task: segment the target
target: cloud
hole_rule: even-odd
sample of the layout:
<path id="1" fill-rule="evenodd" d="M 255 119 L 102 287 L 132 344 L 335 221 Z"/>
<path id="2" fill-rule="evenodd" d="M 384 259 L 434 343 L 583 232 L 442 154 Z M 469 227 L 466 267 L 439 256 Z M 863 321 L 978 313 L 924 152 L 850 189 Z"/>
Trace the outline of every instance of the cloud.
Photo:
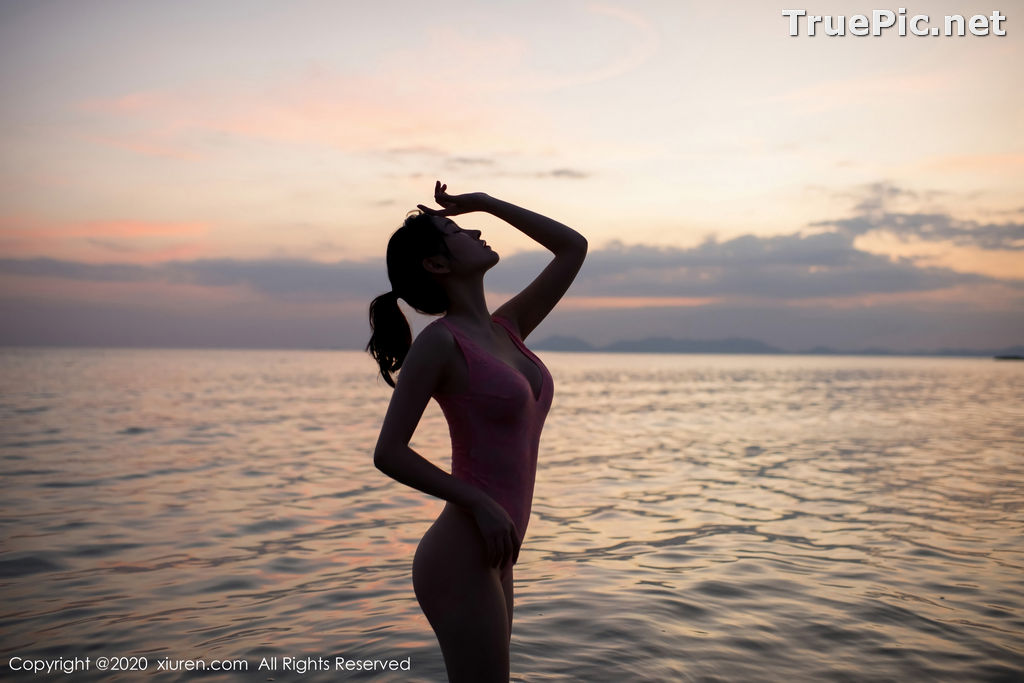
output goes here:
<path id="1" fill-rule="evenodd" d="M 383 152 L 384 156 L 396 160 L 409 159 L 421 167 L 426 157 L 429 164 L 458 172 L 473 171 L 477 177 L 502 177 L 547 178 L 579 180 L 591 177 L 592 173 L 578 168 L 564 167 L 537 170 L 521 167 L 527 164 L 517 163 L 515 153 L 502 153 L 491 156 L 465 156 L 453 155 L 435 147 L 401 147 L 388 149 Z M 410 174 L 410 177 L 423 177 L 424 173 L 417 171 Z"/>
<path id="2" fill-rule="evenodd" d="M 425 94 L 443 92 L 450 101 L 498 97 L 507 101 L 508 97 L 551 92 L 604 82 L 633 72 L 647 64 L 662 48 L 662 32 L 655 22 L 639 13 L 610 5 L 587 3 L 581 8 L 573 4 L 557 6 L 542 3 L 532 7 L 524 5 L 517 13 L 521 23 L 502 25 L 489 20 L 474 27 L 447 23 L 423 28 L 414 46 L 396 49 L 383 56 L 377 67 L 377 73 L 389 82 L 406 81 L 413 72 L 415 81 Z M 586 40 L 586 50 L 570 51 L 553 65 L 543 59 L 554 41 L 572 43 L 574 39 Z M 460 84 L 454 83 L 451 74 L 452 65 L 457 65 Z M 573 26 L 574 36 L 566 38 L 562 24 Z M 588 59 L 579 60 L 581 56 L 597 56 L 596 63 Z"/>
<path id="3" fill-rule="evenodd" d="M 812 223 L 813 226 L 830 226 L 852 235 L 860 235 L 875 231 L 887 232 L 905 240 L 912 236 L 929 241 L 948 241 L 960 246 L 970 246 L 993 250 L 1024 250 L 1024 223 L 1009 222 L 1003 223 L 982 223 L 955 219 L 947 214 L 937 213 L 881 213 L 876 215 L 867 215 Z"/>
<path id="4" fill-rule="evenodd" d="M 915 200 L 919 197 L 917 193 L 894 185 L 885 181 L 868 184 L 858 194 L 862 195 L 860 199 L 854 206 L 854 210 L 858 212 L 865 212 L 878 211 L 888 204 L 894 201 L 907 198 Z"/>
<path id="5" fill-rule="evenodd" d="M 489 166 L 495 164 L 495 160 L 491 158 L 481 157 L 463 157 L 458 156 L 454 157 L 449 157 L 447 160 L 446 165 L 453 168 L 464 166 Z"/>
<path id="6" fill-rule="evenodd" d="M 566 168 L 558 168 L 549 172 L 549 176 L 561 178 L 581 179 L 589 177 L 590 174 L 576 169 Z"/>
<path id="7" fill-rule="evenodd" d="M 61 279 L 74 281 L 135 283 L 140 282 L 163 282 L 208 287 L 244 287 L 273 299 L 286 300 L 330 300 L 342 297 L 372 297 L 387 288 L 387 281 L 383 262 L 342 262 L 331 264 L 295 259 L 238 260 L 234 259 L 202 259 L 190 261 L 172 261 L 154 265 L 90 264 L 46 258 L 30 259 L 0 259 L 0 273 Z"/>
<path id="8" fill-rule="evenodd" d="M 709 340 L 734 337 L 754 339 L 791 351 L 804 350 L 820 345 L 850 351 L 874 347 L 890 348 L 904 351 L 949 348 L 999 349 L 1021 343 L 1024 338 L 1024 316 L 1009 314 L 1005 311 L 968 306 L 922 307 L 913 302 L 896 302 L 889 304 L 869 307 L 837 308 L 827 303 L 805 307 L 793 307 L 771 304 L 724 304 L 698 307 L 628 308 L 597 310 L 559 308 L 531 335 L 531 340 L 540 340 L 552 335 L 573 335 L 599 346 L 616 341 L 661 336 L 679 339 Z"/>
<path id="9" fill-rule="evenodd" d="M 89 141 L 156 157 L 195 160 L 222 153 L 222 144 L 231 143 L 237 151 L 245 143 L 268 143 L 303 149 L 329 148 L 356 154 L 385 149 L 406 153 L 428 153 L 435 145 L 458 149 L 480 149 L 491 145 L 524 147 L 513 132 L 526 122 L 539 130 L 544 127 L 539 118 L 525 109 L 500 107 L 467 91 L 461 100 L 458 93 L 448 92 L 449 97 L 460 100 L 459 108 L 448 107 L 425 91 L 396 91 L 392 77 L 373 73 L 360 75 L 323 72 L 289 74 L 267 82 L 262 88 L 234 81 L 211 84 L 190 84 L 79 101 L 76 106 L 83 119 L 77 135 Z"/>
<path id="10" fill-rule="evenodd" d="M 23 215 L 2 215 L 0 219 L 0 235 L 10 235 L 51 239 L 94 237 L 134 238 L 158 236 L 203 236 L 211 230 L 211 224 L 200 222 L 182 222 L 127 220 L 58 221 Z"/>
<path id="11" fill-rule="evenodd" d="M 138 282 L 160 280 L 157 270 L 150 266 L 119 264 L 100 265 L 74 262 L 48 258 L 36 258 L 34 259 L 0 259 L 0 273 L 18 275 L 45 277 L 72 280 L 102 282 Z"/>
<path id="12" fill-rule="evenodd" d="M 1020 341 L 1024 279 L 998 279 L 866 252 L 854 246 L 855 229 L 813 234 L 796 233 L 769 237 L 746 235 L 723 241 L 711 239 L 689 248 L 613 243 L 592 250 L 566 301 L 536 336 L 573 333 L 602 342 L 661 334 L 680 338 L 749 337 L 794 350 L 824 343 L 844 349 L 878 345 L 909 349 L 933 346 L 1002 346 Z M 97 265 L 45 258 L 13 259 L 0 259 L 4 290 L 0 303 L 9 312 L 10 334 L 0 335 L 0 343 L 190 344 L 232 346 L 362 346 L 366 335 L 365 304 L 388 287 L 383 259 L 324 263 L 295 259 L 197 259 L 148 264 Z M 543 269 L 552 256 L 531 250 L 506 256 L 485 280 L 491 292 L 518 291 Z M 96 289 L 84 316 L 79 295 Z M 611 301 L 616 305 L 583 305 L 579 303 Z"/>
<path id="13" fill-rule="evenodd" d="M 425 145 L 414 145 L 408 146 L 391 147 L 383 150 L 385 154 L 394 155 L 417 155 L 440 156 L 446 155 L 444 151 L 437 148 Z"/>
<path id="14" fill-rule="evenodd" d="M 282 306 L 269 309 L 265 306 L 189 307 L 174 309 L 109 301 L 23 301 L 0 297 L 0 317 L 9 322 L 0 329 L 0 346 L 87 346 L 257 348 L 361 348 L 370 334 L 363 311 L 348 313 L 335 310 L 309 311 Z M 367 372 L 372 376 L 372 363 L 367 356 Z"/>
<path id="15" fill-rule="evenodd" d="M 1016 153 L 1002 153 L 1000 154 L 976 154 L 945 156 L 928 160 L 921 163 L 921 167 L 948 172 L 966 171 L 971 172 L 977 171 L 988 172 L 996 170 L 1004 172 L 1018 172 L 1024 165 L 1024 154 Z"/>
<path id="16" fill-rule="evenodd" d="M 821 297 L 853 297 L 867 294 L 934 291 L 957 286 L 1001 282 L 987 276 L 958 272 L 947 268 L 918 266 L 908 259 L 894 259 L 860 250 L 853 246 L 853 236 L 839 233 L 824 233 L 811 235 L 798 234 L 769 237 L 746 235 L 722 242 L 710 240 L 690 249 L 612 243 L 602 249 L 592 250 L 572 290 L 574 296 L 702 297 L 794 300 Z M 531 273 L 538 272 L 546 259 L 542 254 L 531 252 L 513 255 L 503 261 L 504 269 L 497 269 L 489 282 L 503 291 L 513 291 L 527 282 Z M 1024 287 L 1024 281 L 1017 281 L 1012 285 Z"/>
<path id="17" fill-rule="evenodd" d="M 1020 343 L 1024 336 L 1024 316 L 967 305 L 924 308 L 912 302 L 870 307 L 838 308 L 828 304 L 794 307 L 768 302 L 755 305 L 729 304 L 689 307 L 672 306 L 639 308 L 587 309 L 559 306 L 530 338 L 534 342 L 554 334 L 571 334 L 603 345 L 617 340 L 661 336 L 695 339 L 752 338 L 789 350 L 807 349 L 817 345 L 854 350 L 876 345 L 904 350 L 949 347 L 1001 348 Z M 227 302 L 222 305 L 165 307 L 146 301 L 125 303 L 107 298 L 89 301 L 63 299 L 23 300 L 0 295 L 0 345 L 66 345 L 265 348 L 363 348 L 369 335 L 365 303 L 350 307 L 336 305 L 312 307 L 273 305 L 258 301 Z M 424 322 L 417 317 L 411 321 L 418 330 Z M 367 356 L 367 373 L 373 375 L 373 365 Z"/>
<path id="18" fill-rule="evenodd" d="M 212 229 L 212 224 L 197 222 L 178 222 L 135 220 L 55 220 L 29 215 L 0 215 L 0 249 L 9 257 L 52 253 L 56 250 L 73 249 L 79 253 L 86 251 L 130 255 L 134 262 L 160 263 L 173 259 L 195 259 L 209 252 L 209 244 L 206 237 Z"/>
<path id="19" fill-rule="evenodd" d="M 83 240 L 88 244 L 105 250 L 129 254 L 147 251 L 147 249 L 135 245 L 108 239 L 90 238 Z"/>
<path id="20" fill-rule="evenodd" d="M 1024 250 L 1024 223 L 1008 221 L 1003 223 L 981 223 L 977 221 L 956 219 L 949 213 L 940 211 L 922 212 L 903 212 L 889 210 L 893 202 L 931 200 L 943 193 L 918 193 L 883 182 L 866 185 L 862 196 L 854 206 L 854 215 L 847 218 L 822 220 L 811 223 L 810 227 L 832 227 L 844 235 L 859 236 L 874 232 L 885 232 L 905 241 L 912 237 L 927 241 L 952 243 L 959 246 L 967 246 L 993 250 Z"/>
<path id="21" fill-rule="evenodd" d="M 940 267 L 918 265 L 906 258 L 895 259 L 861 250 L 853 245 L 859 230 L 849 227 L 835 232 L 771 236 L 744 235 L 722 242 L 712 238 L 692 248 L 627 245 L 617 241 L 591 252 L 571 291 L 574 297 L 660 297 L 709 298 L 715 300 L 777 300 L 782 301 L 937 291 L 958 287 L 1000 284 L 1024 289 L 1024 280 L 1002 279 Z M 242 287 L 279 300 L 369 298 L 388 288 L 383 260 L 326 263 L 297 259 L 215 259 L 179 260 L 150 265 L 95 265 L 41 258 L 28 260 L 0 259 L 0 273 L 110 282 L 162 281 L 208 287 Z M 542 270 L 551 258 L 547 252 L 529 251 L 510 255 L 486 278 L 492 291 L 518 291 Z"/>
<path id="22" fill-rule="evenodd" d="M 258 78 L 246 77 L 230 56 L 249 53 L 260 64 L 269 48 L 238 43 L 214 58 L 200 79 L 155 79 L 149 87 L 117 90 L 117 85 L 74 102 L 75 134 L 80 140 L 163 160 L 216 163 L 228 158 L 250 159 L 252 152 L 278 147 L 290 153 L 329 150 L 358 155 L 383 149 L 415 152 L 440 147 L 462 151 L 454 163 L 483 158 L 494 151 L 514 150 L 543 159 L 551 154 L 553 140 L 565 139 L 548 107 L 538 106 L 535 95 L 617 79 L 646 65 L 661 47 L 661 29 L 643 13 L 593 3 L 554 8 L 542 3 L 515 11 L 517 22 L 494 22 L 493 12 L 464 11 L 454 23 L 441 12 L 402 37 L 409 17 L 384 19 L 379 27 L 395 40 L 372 41 L 369 53 L 356 46 L 361 58 L 341 66 L 330 40 L 321 48 L 306 45 L 297 52 L 319 56 L 291 62 L 278 60 Z M 575 27 L 567 41 L 562 24 Z M 242 37 L 252 26 L 239 26 Z"/>
<path id="23" fill-rule="evenodd" d="M 342 295 L 349 297 L 369 297 L 381 293 L 387 285 L 383 262 L 358 262 L 344 261 L 333 264 L 327 264 L 296 259 L 272 259 L 248 261 L 225 259 L 205 259 L 200 261 L 171 263 L 164 266 L 164 273 L 173 281 L 217 287 L 243 285 L 273 297 L 288 298 L 313 295 L 330 298 Z"/>
<path id="24" fill-rule="evenodd" d="M 591 177 L 592 174 L 579 169 L 567 168 L 554 168 L 556 169 L 545 170 L 503 171 L 497 171 L 491 175 L 498 177 L 540 178 L 566 179 L 571 180 L 581 180 Z"/>
<path id="25" fill-rule="evenodd" d="M 572 298 L 621 301 L 635 298 L 637 302 L 682 301 L 711 306 L 755 301 L 808 306 L 828 300 L 835 306 L 851 302 L 866 306 L 909 296 L 942 296 L 956 289 L 987 290 L 1001 300 L 1024 287 L 1024 278 L 987 275 L 963 272 L 939 264 L 869 252 L 857 246 L 859 237 L 874 232 L 1009 252 L 1024 250 L 1024 224 L 1018 222 L 988 223 L 957 219 L 942 210 L 914 211 L 919 204 L 944 196 L 940 193 L 916 191 L 879 181 L 844 196 L 851 201 L 853 215 L 813 222 L 807 227 L 826 231 L 801 231 L 775 236 L 743 235 L 723 241 L 712 238 L 688 248 L 614 242 L 592 250 L 572 289 Z M 172 286 L 231 288 L 251 292 L 270 301 L 321 302 L 366 300 L 389 288 L 383 259 L 327 263 L 291 258 L 269 258 L 256 260 L 191 258 L 169 252 L 162 261 L 135 264 L 97 265 L 45 258 L 0 260 L 0 274 L 74 281 L 167 283 Z M 160 224 L 123 221 L 43 228 L 65 234 L 79 235 L 109 249 L 125 251 L 134 247 L 121 239 L 130 236 L 206 231 L 203 224 Z M 507 255 L 486 280 L 491 292 L 518 292 L 550 262 L 548 252 L 530 251 Z M 509 173 L 492 158 L 451 156 L 438 148 L 391 149 L 390 154 L 427 154 L 449 162 L 487 169 L 487 173 Z M 588 175 L 577 169 L 562 168 L 547 172 L 553 176 L 574 179 Z"/>

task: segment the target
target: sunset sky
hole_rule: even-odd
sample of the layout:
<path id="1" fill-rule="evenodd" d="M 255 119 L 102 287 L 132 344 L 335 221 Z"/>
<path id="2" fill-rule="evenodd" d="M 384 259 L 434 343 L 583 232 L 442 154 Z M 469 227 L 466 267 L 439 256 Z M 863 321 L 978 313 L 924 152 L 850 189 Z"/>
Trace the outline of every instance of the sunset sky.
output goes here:
<path id="1" fill-rule="evenodd" d="M 922 2 L 907 9 L 941 27 L 944 15 L 1004 14 L 1006 36 L 901 37 L 892 28 L 879 37 L 790 36 L 784 8 L 847 17 L 883 6 L 852 2 L 516 1 L 441 2 L 0 0 L 0 344 L 359 348 L 366 342 L 368 299 L 390 288 L 382 261 L 388 237 L 417 203 L 429 203 L 435 178 L 455 193 L 481 191 L 557 218 L 588 236 L 591 254 L 569 296 L 534 335 L 573 334 L 597 343 L 650 336 L 704 339 L 744 336 L 795 351 L 823 344 L 841 349 L 1000 348 L 1024 343 L 1024 8 L 1017 3 Z M 515 230 L 484 214 L 456 218 L 463 227 L 479 227 L 503 260 L 487 277 L 489 302 L 495 307 L 543 268 L 545 255 Z"/>

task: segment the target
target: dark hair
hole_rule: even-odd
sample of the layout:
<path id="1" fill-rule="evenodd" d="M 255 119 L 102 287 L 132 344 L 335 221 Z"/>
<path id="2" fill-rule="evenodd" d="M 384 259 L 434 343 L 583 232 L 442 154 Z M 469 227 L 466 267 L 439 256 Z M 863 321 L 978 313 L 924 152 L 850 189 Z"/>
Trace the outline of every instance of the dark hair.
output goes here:
<path id="1" fill-rule="evenodd" d="M 449 304 L 447 294 L 435 278 L 423 266 L 423 260 L 432 256 L 449 254 L 443 235 L 429 214 L 417 212 L 408 216 L 401 227 L 392 235 L 388 243 L 386 260 L 388 276 L 393 290 L 374 298 L 369 307 L 369 318 L 372 334 L 366 349 L 378 363 L 381 375 L 389 386 L 396 386 L 391 374 L 401 368 L 412 342 L 411 329 L 397 302 L 400 297 L 414 309 L 423 314 L 438 315 L 447 311 Z"/>

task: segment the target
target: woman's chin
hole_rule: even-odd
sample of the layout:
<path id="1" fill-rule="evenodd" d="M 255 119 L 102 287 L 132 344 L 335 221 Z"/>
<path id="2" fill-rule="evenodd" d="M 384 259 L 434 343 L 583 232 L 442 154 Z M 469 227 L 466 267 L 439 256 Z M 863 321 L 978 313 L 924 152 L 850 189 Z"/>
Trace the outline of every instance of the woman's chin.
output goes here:
<path id="1" fill-rule="evenodd" d="M 500 257 L 498 253 L 492 250 L 491 251 L 492 255 L 492 259 L 488 266 L 488 268 L 492 267 L 500 261 Z"/>

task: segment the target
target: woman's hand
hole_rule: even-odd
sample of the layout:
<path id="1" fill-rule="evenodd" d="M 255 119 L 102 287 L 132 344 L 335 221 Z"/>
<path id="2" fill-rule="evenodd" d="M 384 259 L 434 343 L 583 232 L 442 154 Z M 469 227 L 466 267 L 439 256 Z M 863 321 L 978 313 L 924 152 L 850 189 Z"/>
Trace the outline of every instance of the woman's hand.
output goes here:
<path id="1" fill-rule="evenodd" d="M 421 205 L 417 205 L 419 209 L 425 213 L 436 216 L 452 216 L 472 212 L 486 210 L 487 203 L 492 199 L 487 194 L 479 192 L 456 195 L 451 195 L 446 192 L 447 185 L 436 180 L 434 195 L 435 201 L 444 208 L 439 210 Z"/>
<path id="2" fill-rule="evenodd" d="M 509 515 L 502 506 L 488 496 L 472 508 L 473 515 L 485 543 L 487 561 L 490 566 L 501 568 L 510 562 L 517 562 L 521 542 L 517 534 L 515 526 Z"/>

